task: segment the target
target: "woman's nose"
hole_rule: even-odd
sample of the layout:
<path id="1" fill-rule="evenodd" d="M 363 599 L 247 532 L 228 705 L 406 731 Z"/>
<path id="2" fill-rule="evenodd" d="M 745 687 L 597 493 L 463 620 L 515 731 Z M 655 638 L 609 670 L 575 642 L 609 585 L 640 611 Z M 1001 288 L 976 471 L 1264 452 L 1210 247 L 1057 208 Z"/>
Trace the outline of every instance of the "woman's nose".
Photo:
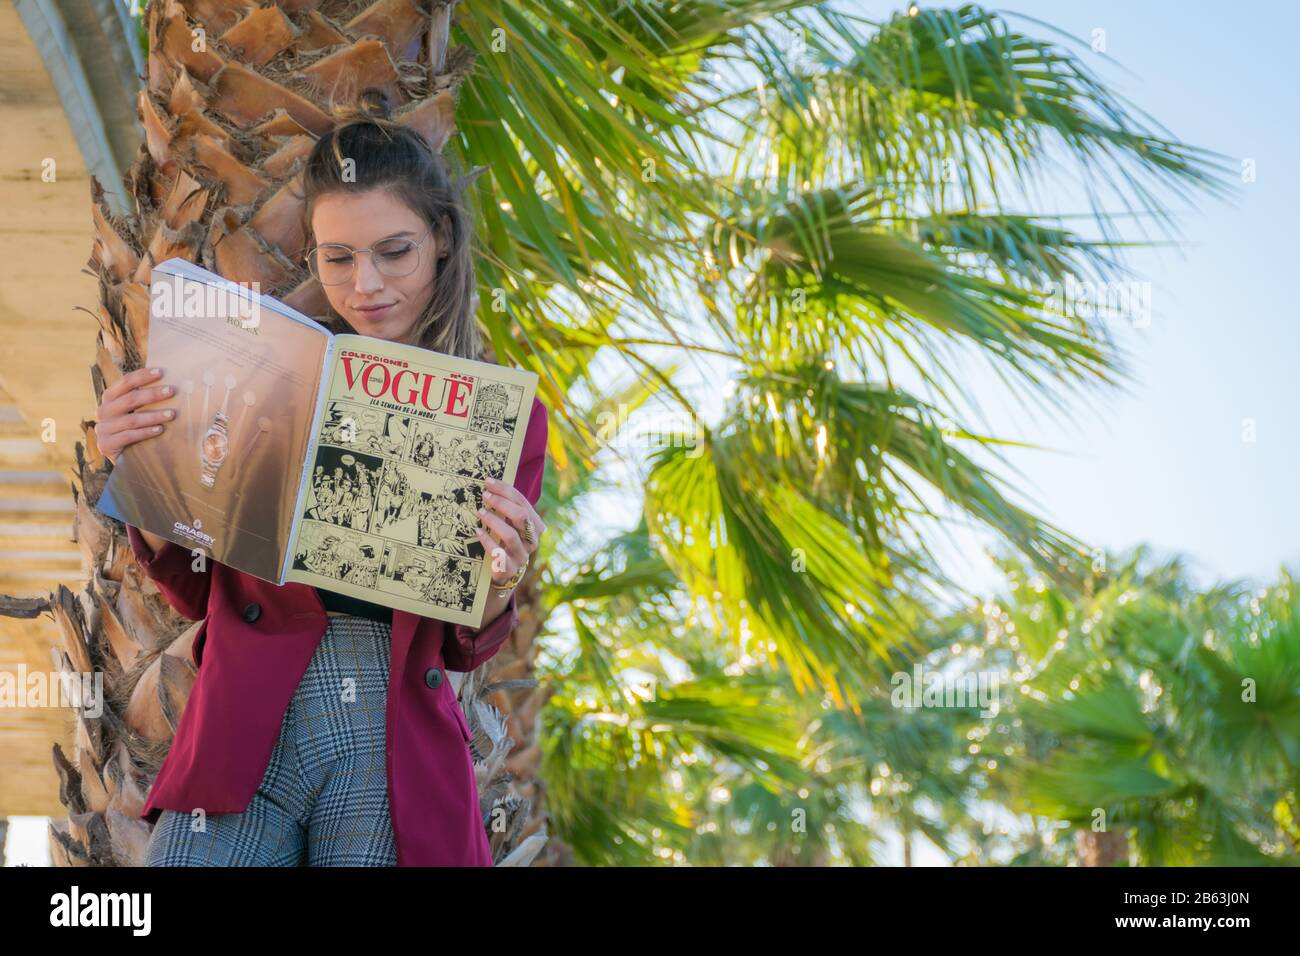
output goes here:
<path id="1" fill-rule="evenodd" d="M 355 288 L 359 293 L 370 293 L 380 289 L 384 286 L 383 276 L 377 269 L 370 255 L 362 255 L 357 257 L 356 265 Z"/>

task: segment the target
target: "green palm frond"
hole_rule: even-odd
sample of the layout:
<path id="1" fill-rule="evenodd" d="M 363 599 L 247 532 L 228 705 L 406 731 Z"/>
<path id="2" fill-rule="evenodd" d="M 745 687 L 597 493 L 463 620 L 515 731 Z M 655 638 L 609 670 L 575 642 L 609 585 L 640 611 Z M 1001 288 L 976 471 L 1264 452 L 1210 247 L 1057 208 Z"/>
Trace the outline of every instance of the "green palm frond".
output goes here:
<path id="1" fill-rule="evenodd" d="M 652 863 L 689 846 L 701 821 L 700 794 L 688 785 L 675 789 L 663 785 L 675 775 L 692 776 L 695 786 L 707 786 L 711 767 L 721 763 L 772 791 L 794 792 L 807 779 L 808 769 L 799 740 L 801 733 L 789 703 L 781 701 L 774 678 L 751 673 L 738 676 L 705 673 L 644 700 L 631 693 L 616 706 L 587 690 L 588 671 L 574 671 L 551 698 L 545 713 L 543 769 L 548 789 L 548 812 L 565 833 L 576 834 L 575 850 L 590 863 Z M 709 753 L 715 763 L 699 765 L 692 755 Z"/>
<path id="2" fill-rule="evenodd" d="M 917 238 L 924 247 L 940 251 L 951 261 L 960 261 L 961 257 L 975 256 L 980 264 L 996 268 L 1005 282 L 1018 281 L 1038 286 L 1076 276 L 1117 274 L 1124 268 L 1112 250 L 1123 248 L 1120 243 L 1085 240 L 1075 233 L 1041 218 L 1024 215 L 951 211 L 916 218 L 912 223 Z"/>
<path id="3" fill-rule="evenodd" d="M 946 421 L 937 408 L 896 388 L 843 380 L 825 366 L 808 365 L 751 374 L 740 382 L 736 410 L 725 425 L 752 434 L 754 466 L 782 472 L 790 483 L 824 500 L 866 539 L 873 550 L 883 550 L 891 542 L 907 540 L 914 551 L 928 555 L 925 519 L 941 519 L 929 502 L 937 497 L 947 508 L 977 520 L 1033 558 L 1046 573 L 1060 577 L 1062 566 L 1073 566 L 1084 549 L 1081 542 L 1010 501 L 1005 483 L 959 448 L 961 441 L 999 457 L 993 444 Z M 925 494 L 917 487 L 918 481 L 933 493 Z"/>
<path id="4" fill-rule="evenodd" d="M 1060 229 L 1052 229 L 1018 217 L 881 218 L 881 193 L 869 185 L 804 193 L 789 201 L 749 195 L 746 216 L 720 224 L 711 235 L 711 257 L 729 268 L 721 277 L 733 290 L 736 335 L 757 363 L 785 363 L 803 356 L 845 357 L 867 378 L 886 378 L 900 361 L 942 396 L 966 393 L 957 362 L 958 346 L 1007 368 L 1030 396 L 1059 403 L 1062 397 L 1045 386 L 1094 387 L 1120 381 L 1125 362 L 1103 326 L 1061 310 L 1052 300 L 1052 283 L 1071 269 L 1106 261 L 1102 249 Z"/>
<path id="5" fill-rule="evenodd" d="M 1158 184 L 1186 196 L 1191 189 L 1221 196 L 1225 189 L 1226 157 L 1183 145 L 1111 91 L 1067 48 L 1014 31 L 1002 16 L 971 4 L 956 9 L 924 8 L 915 17 L 898 13 L 864 39 L 857 20 L 818 6 L 814 15 L 792 21 L 804 39 L 812 66 L 804 72 L 789 71 L 780 40 L 769 37 L 754 59 L 764 78 L 767 95 L 751 107 L 742 127 L 748 131 L 742 152 L 756 163 L 775 163 L 784 189 L 829 179 L 889 177 L 933 209 L 946 205 L 948 192 L 956 192 L 958 205 L 974 208 L 990 198 L 999 203 L 1009 184 L 1017 194 L 1042 169 L 1042 156 L 1062 148 L 1085 181 L 1121 181 L 1142 212 L 1168 222 L 1152 187 Z"/>
<path id="6" fill-rule="evenodd" d="M 886 660 L 905 638 L 906 611 L 889 595 L 890 573 L 857 535 L 794 487 L 758 472 L 750 434 L 712 436 L 695 449 L 667 448 L 654 457 L 646 489 L 646 519 L 655 542 L 690 595 L 718 608 L 727 633 L 738 649 L 751 644 L 763 656 L 773 652 L 790 671 L 797 686 L 820 685 L 836 696 L 844 694 L 840 681 L 854 678 L 868 660 Z"/>

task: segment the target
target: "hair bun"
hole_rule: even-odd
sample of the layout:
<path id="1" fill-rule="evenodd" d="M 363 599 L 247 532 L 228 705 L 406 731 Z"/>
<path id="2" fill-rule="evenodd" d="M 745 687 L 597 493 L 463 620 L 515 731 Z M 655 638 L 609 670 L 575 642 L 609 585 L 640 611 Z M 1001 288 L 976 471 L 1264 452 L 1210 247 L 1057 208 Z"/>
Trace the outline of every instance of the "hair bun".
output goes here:
<path id="1" fill-rule="evenodd" d="M 361 112 L 373 119 L 387 121 L 392 119 L 392 105 L 387 93 L 383 89 L 376 87 L 369 87 L 361 91 L 358 97 L 358 105 Z"/>
<path id="2" fill-rule="evenodd" d="M 392 122 L 392 104 L 386 91 L 378 87 L 367 87 L 360 92 L 354 105 L 336 106 L 333 110 L 335 120 L 340 124 L 354 122 L 369 122 L 381 125 Z"/>

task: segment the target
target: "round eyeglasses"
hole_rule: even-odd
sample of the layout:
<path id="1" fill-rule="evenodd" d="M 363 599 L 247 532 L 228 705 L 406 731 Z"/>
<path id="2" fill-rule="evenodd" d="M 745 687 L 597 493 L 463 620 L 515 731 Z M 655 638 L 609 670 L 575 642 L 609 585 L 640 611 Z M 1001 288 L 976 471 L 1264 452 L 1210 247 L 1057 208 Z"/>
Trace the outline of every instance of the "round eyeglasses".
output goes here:
<path id="1" fill-rule="evenodd" d="M 306 253 L 306 261 L 311 274 L 324 285 L 336 285 L 349 282 L 355 274 L 357 258 L 361 253 L 369 253 L 376 270 L 388 277 L 402 277 L 413 273 L 419 265 L 418 249 L 429 236 L 428 230 L 419 241 L 404 237 L 392 237 L 381 240 L 369 248 L 356 250 L 344 244 L 328 243 L 318 245 Z"/>

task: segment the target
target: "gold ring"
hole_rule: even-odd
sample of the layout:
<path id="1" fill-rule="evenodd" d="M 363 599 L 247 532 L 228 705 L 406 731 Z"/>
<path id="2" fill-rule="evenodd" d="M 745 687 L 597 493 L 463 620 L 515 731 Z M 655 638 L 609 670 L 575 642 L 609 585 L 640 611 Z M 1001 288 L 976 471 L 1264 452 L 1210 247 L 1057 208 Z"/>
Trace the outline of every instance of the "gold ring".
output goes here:
<path id="1" fill-rule="evenodd" d="M 512 577 L 506 581 L 496 585 L 500 590 L 500 594 L 505 595 L 514 588 L 521 582 L 528 567 L 528 561 L 526 557 L 520 567 Z"/>

